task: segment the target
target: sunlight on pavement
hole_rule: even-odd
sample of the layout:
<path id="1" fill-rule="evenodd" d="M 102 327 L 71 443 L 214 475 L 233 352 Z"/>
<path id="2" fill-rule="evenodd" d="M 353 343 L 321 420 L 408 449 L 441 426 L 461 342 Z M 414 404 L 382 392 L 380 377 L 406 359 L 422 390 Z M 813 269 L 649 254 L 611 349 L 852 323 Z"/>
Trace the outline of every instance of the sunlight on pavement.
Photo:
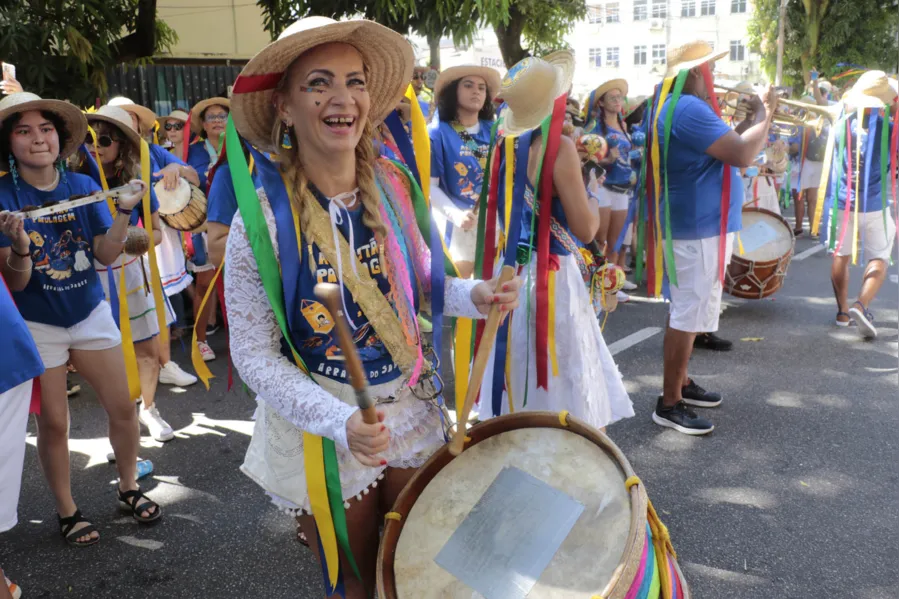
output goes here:
<path id="1" fill-rule="evenodd" d="M 717 504 L 724 503 L 754 507 L 762 509 L 770 509 L 775 507 L 778 502 L 774 495 L 766 491 L 744 487 L 717 488 L 703 489 L 696 494 L 705 501 Z"/>
<path id="2" fill-rule="evenodd" d="M 164 543 L 157 541 L 146 539 L 140 539 L 130 536 L 124 536 L 115 538 L 117 540 L 132 546 L 155 551 L 161 549 L 164 545 Z"/>
<path id="3" fill-rule="evenodd" d="M 215 495 L 202 491 L 188 487 L 179 481 L 177 476 L 152 476 L 151 478 L 159 483 L 152 491 L 152 495 L 155 501 L 166 507 L 185 501 L 193 499 L 199 499 L 220 504 L 223 502 Z"/>
<path id="4" fill-rule="evenodd" d="M 769 583 L 767 579 L 749 574 L 707 566 L 690 562 L 681 562 L 682 567 L 689 572 L 694 572 L 703 576 L 724 581 L 742 584 L 755 587 Z"/>
<path id="5" fill-rule="evenodd" d="M 218 428 L 224 429 L 239 433 L 251 437 L 255 422 L 248 420 L 217 420 L 209 418 L 203 413 L 192 413 L 193 422 L 190 425 L 175 431 L 176 436 L 183 438 L 210 434 L 224 437 L 227 434 L 213 429 Z"/>
<path id="6" fill-rule="evenodd" d="M 99 437 L 101 438 L 85 439 L 69 438 L 69 448 L 70 452 L 80 453 L 88 457 L 88 462 L 85 469 L 102 464 L 107 464 L 107 453 L 112 449 L 107 437 Z M 32 446 L 37 447 L 37 439 L 35 435 L 29 434 L 25 441 Z"/>

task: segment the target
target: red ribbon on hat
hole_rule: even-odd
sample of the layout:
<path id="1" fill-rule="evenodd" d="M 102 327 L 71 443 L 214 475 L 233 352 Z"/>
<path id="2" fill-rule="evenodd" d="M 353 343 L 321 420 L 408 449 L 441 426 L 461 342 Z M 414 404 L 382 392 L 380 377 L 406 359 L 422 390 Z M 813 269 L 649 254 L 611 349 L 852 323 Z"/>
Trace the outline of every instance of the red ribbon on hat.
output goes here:
<path id="1" fill-rule="evenodd" d="M 251 93 L 273 89 L 277 86 L 284 74 L 282 71 L 277 73 L 268 73 L 256 75 L 239 75 L 233 84 L 232 94 Z"/>

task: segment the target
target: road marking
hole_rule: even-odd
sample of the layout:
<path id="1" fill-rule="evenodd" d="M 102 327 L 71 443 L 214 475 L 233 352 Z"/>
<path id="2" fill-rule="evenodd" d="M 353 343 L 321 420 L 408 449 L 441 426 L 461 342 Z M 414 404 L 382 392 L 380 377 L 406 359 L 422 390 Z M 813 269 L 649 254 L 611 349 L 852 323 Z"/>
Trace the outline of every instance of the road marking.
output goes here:
<path id="1" fill-rule="evenodd" d="M 620 352 L 625 350 L 648 339 L 662 331 L 662 329 L 658 327 L 648 327 L 627 336 L 609 345 L 609 350 L 613 356 Z"/>
<path id="2" fill-rule="evenodd" d="M 890 278 L 891 282 L 895 283 L 899 283 L 899 275 L 890 275 Z"/>
<path id="3" fill-rule="evenodd" d="M 794 256 L 793 261 L 800 261 L 805 259 L 823 250 L 825 246 L 817 244 L 812 247 L 804 251 L 799 254 Z"/>

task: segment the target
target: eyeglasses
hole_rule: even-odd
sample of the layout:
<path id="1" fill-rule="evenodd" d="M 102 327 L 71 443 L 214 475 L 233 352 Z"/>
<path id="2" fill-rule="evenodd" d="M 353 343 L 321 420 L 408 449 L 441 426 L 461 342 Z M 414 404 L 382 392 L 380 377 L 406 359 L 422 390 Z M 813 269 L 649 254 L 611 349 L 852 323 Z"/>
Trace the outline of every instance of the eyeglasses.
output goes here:
<path id="1" fill-rule="evenodd" d="M 165 123 L 164 128 L 167 131 L 180 131 L 185 127 L 184 123 L 180 122 L 173 123 Z"/>
<path id="2" fill-rule="evenodd" d="M 119 142 L 120 140 L 111 136 L 107 135 L 101 135 L 97 137 L 97 144 L 102 147 L 106 148 L 111 146 L 113 142 Z M 94 142 L 92 137 L 89 133 L 85 139 L 85 145 L 93 145 Z"/>
<path id="3" fill-rule="evenodd" d="M 213 115 L 207 115 L 203 118 L 205 122 L 226 122 L 228 118 L 228 114 L 215 114 Z"/>
<path id="4" fill-rule="evenodd" d="M 419 73 L 413 73 L 412 78 L 412 80 L 420 80 L 422 79 L 422 75 Z"/>

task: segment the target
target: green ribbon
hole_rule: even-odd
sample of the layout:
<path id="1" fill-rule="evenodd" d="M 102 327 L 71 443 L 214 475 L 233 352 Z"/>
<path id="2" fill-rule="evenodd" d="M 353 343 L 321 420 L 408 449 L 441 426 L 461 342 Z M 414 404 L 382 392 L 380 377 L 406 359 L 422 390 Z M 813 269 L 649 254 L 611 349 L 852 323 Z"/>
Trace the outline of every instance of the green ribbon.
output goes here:
<path id="1" fill-rule="evenodd" d="M 678 287 L 674 256 L 670 222 L 670 208 L 667 171 L 668 167 L 670 134 L 677 103 L 680 97 L 688 75 L 689 71 L 681 70 L 677 76 L 667 112 L 665 116 L 664 133 L 664 162 L 663 167 L 660 171 L 664 170 L 664 197 L 665 245 L 665 266 L 670 283 L 674 286 Z M 725 164 L 723 168 L 730 168 Z"/>
<path id="2" fill-rule="evenodd" d="M 888 231 L 887 226 L 887 206 L 889 170 L 890 139 L 889 124 L 890 120 L 889 107 L 884 108 L 884 117 L 881 128 L 880 151 L 881 194 L 882 211 L 884 226 L 884 232 Z"/>
<path id="3" fill-rule="evenodd" d="M 337 540 L 343 551 L 354 573 L 359 580 L 363 580 L 356 563 L 350 546 L 346 515 L 342 493 L 336 449 L 333 440 L 322 437 L 322 444 L 324 464 L 325 482 Z"/>
<path id="4" fill-rule="evenodd" d="M 497 119 L 494 123 L 491 129 L 488 155 L 483 174 L 482 186 L 480 192 L 478 204 L 478 212 L 477 235 L 476 251 L 474 260 L 475 268 L 482 264 L 484 253 L 484 247 L 486 240 L 486 226 L 490 179 L 496 142 L 498 127 L 501 119 Z M 484 272 L 489 266 L 485 264 L 480 274 L 482 278 L 486 280 L 492 278 L 492 273 Z"/>
<path id="5" fill-rule="evenodd" d="M 829 249 L 834 251 L 836 244 L 836 237 L 838 222 L 838 206 L 841 189 L 841 182 L 843 169 L 846 157 L 845 153 L 846 149 L 846 127 L 848 116 L 834 125 L 837 145 L 837 156 L 840 162 L 837 168 L 837 172 L 834 178 L 834 188 L 833 201 L 831 209 L 829 244 Z"/>

